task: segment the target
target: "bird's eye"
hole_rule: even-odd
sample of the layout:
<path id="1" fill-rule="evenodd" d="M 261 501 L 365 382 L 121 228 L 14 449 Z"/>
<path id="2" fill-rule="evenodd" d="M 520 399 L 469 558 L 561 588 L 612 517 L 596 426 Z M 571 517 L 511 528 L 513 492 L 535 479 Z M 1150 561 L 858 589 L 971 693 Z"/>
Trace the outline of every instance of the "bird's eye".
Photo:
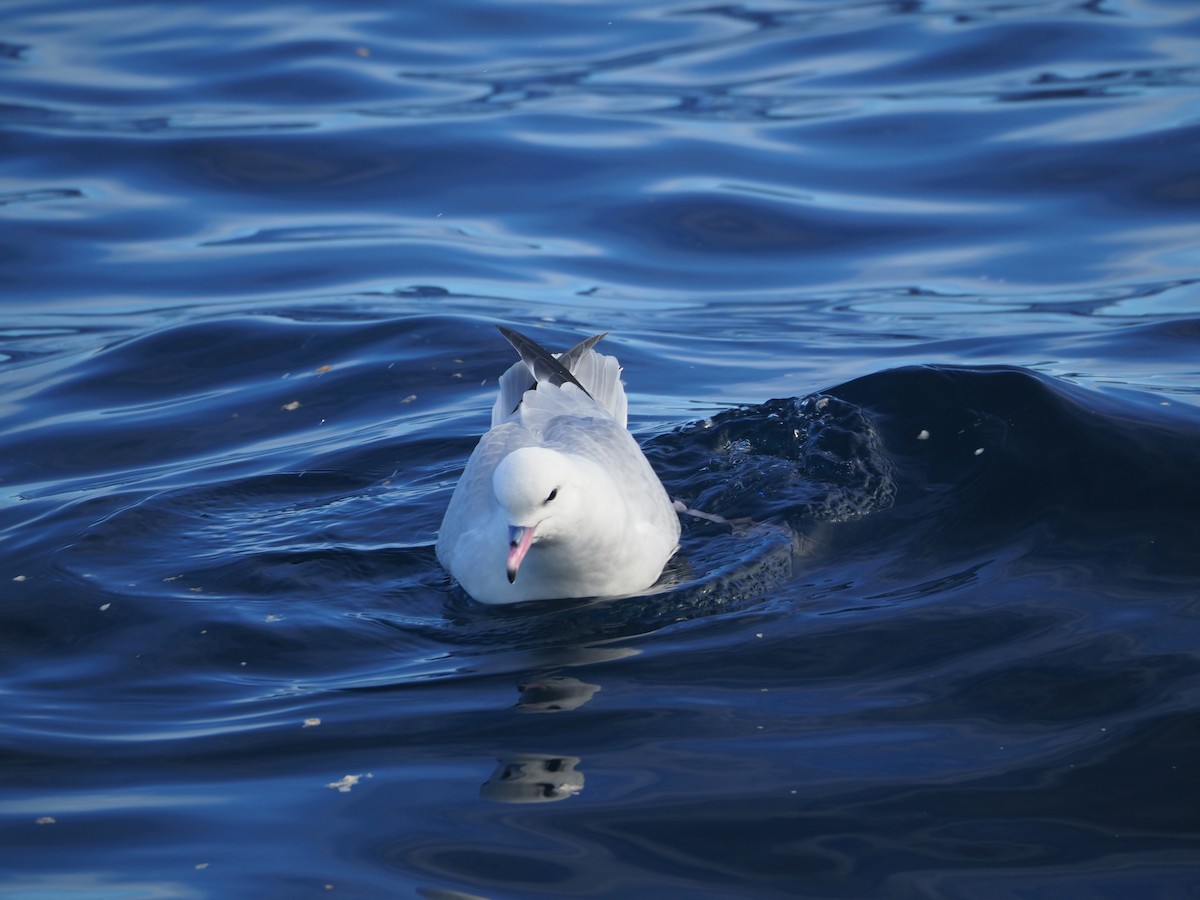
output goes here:
<path id="1" fill-rule="evenodd" d="M 549 494 L 544 502 L 548 503 L 556 499 L 558 493 L 558 489 L 554 488 Z"/>

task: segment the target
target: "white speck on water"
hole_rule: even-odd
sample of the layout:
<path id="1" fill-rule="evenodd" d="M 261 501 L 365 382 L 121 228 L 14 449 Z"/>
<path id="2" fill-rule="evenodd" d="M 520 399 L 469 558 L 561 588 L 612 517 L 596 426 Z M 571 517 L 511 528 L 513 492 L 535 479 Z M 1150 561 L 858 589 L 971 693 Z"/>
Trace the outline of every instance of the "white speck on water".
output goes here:
<path id="1" fill-rule="evenodd" d="M 974 456 L 979 456 L 983 454 L 984 452 L 984 448 L 977 448 L 974 452 Z"/>
<path id="2" fill-rule="evenodd" d="M 111 606 L 111 602 L 107 602 L 109 603 L 102 604 L 99 608 L 100 611 L 107 611 Z"/>
<path id="3" fill-rule="evenodd" d="M 361 774 L 346 775 L 338 781 L 327 784 L 326 787 L 336 790 L 343 793 L 347 793 L 365 777 L 370 778 L 373 776 L 369 773 L 365 775 Z"/>
<path id="4" fill-rule="evenodd" d="M 928 440 L 930 437 L 930 433 L 927 429 L 922 429 L 917 435 L 916 439 L 922 441 Z"/>

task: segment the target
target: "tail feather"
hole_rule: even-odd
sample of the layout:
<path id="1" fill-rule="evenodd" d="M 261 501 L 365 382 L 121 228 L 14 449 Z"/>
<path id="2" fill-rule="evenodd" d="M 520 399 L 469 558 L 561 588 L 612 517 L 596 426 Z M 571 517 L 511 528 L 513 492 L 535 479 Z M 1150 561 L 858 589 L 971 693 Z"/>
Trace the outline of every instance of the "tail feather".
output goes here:
<path id="1" fill-rule="evenodd" d="M 574 374 L 597 403 L 605 409 L 624 427 L 627 423 L 627 398 L 620 378 L 621 368 L 616 358 L 593 351 L 586 354 L 572 370 Z"/>

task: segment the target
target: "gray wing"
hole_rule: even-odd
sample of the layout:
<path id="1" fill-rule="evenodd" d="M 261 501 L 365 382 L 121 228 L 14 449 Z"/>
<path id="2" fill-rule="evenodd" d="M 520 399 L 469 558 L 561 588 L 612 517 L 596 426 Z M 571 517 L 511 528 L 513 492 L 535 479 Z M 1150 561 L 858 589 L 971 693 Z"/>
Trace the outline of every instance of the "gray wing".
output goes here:
<path id="1" fill-rule="evenodd" d="M 621 369 L 615 357 L 600 354 L 586 346 L 573 366 L 575 375 L 582 384 L 565 383 L 557 387 L 542 381 L 542 388 L 534 390 L 525 362 L 516 362 L 500 377 L 500 390 L 492 410 L 492 427 L 519 418 L 536 431 L 548 416 L 563 415 L 595 415 L 603 411 L 624 428 L 627 423 L 627 397 L 620 377 Z"/>
<path id="2" fill-rule="evenodd" d="M 533 376 L 536 384 L 547 383 L 556 386 L 570 383 L 587 392 L 565 364 L 530 338 L 503 326 L 497 326 L 501 333 L 517 351 L 525 365 Z M 580 354 L 590 348 L 590 344 L 582 348 L 578 345 L 566 354 Z M 593 344 L 604 335 L 600 335 L 588 340 Z"/>
<path id="3" fill-rule="evenodd" d="M 560 355 L 557 360 L 570 371 L 575 374 L 577 366 L 588 350 L 592 349 L 596 343 L 608 335 L 607 331 L 585 339 Z"/>

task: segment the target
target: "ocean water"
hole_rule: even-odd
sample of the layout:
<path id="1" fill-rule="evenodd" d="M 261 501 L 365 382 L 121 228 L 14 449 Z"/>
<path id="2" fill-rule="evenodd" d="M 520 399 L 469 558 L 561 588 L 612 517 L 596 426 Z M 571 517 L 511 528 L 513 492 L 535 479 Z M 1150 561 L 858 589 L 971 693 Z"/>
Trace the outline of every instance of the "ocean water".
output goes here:
<path id="1" fill-rule="evenodd" d="M 1189 898 L 1200 886 L 1200 11 L 1192 0 L 757 0 L 728 4 L 607 0 L 194 4 L 5 2 L 0 52 L 0 896 L 18 898 L 427 897 Z M 624 366 L 634 430 L 673 496 L 740 521 L 735 528 L 692 519 L 660 587 L 642 598 L 481 608 L 453 588 L 432 552 L 440 517 L 513 355 L 493 325 L 514 327 L 559 350 L 596 331 Z"/>

